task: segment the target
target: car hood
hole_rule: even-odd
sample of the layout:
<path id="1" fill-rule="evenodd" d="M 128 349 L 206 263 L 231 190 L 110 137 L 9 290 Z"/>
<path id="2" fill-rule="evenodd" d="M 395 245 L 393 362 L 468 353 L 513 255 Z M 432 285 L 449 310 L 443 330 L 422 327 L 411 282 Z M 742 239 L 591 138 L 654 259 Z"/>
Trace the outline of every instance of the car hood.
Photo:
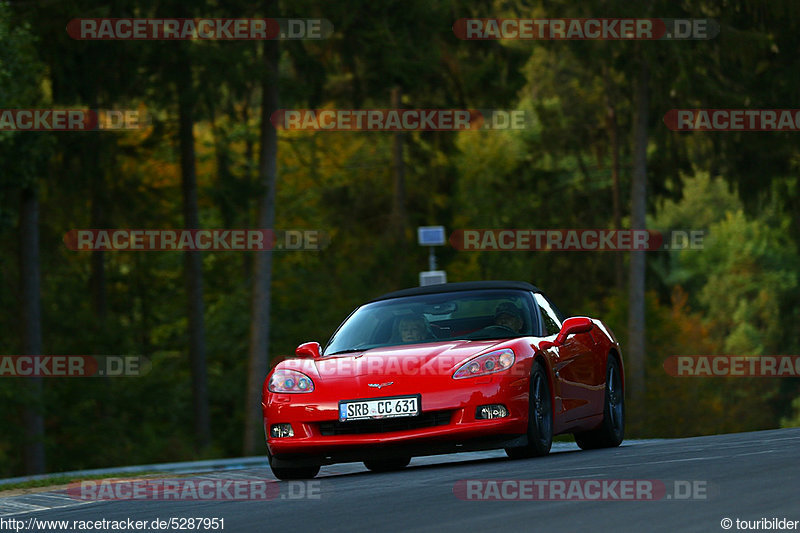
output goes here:
<path id="1" fill-rule="evenodd" d="M 373 379 L 415 375 L 421 377 L 450 376 L 461 364 L 475 356 L 509 344 L 513 339 L 472 341 L 464 340 L 376 348 L 360 352 L 330 356 L 315 360 L 307 359 L 292 359 L 283 361 L 279 367 L 310 372 L 321 382 L 328 383 L 344 380 L 352 382 L 353 378 L 368 378 Z"/>

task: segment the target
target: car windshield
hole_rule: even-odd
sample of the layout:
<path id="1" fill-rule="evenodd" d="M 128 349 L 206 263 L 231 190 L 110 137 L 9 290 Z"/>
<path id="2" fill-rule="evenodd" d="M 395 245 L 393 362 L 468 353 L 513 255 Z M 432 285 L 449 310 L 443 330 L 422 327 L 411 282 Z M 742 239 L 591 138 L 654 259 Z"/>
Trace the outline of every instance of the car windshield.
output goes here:
<path id="1" fill-rule="evenodd" d="M 324 350 L 323 355 L 333 355 L 339 353 L 358 352 L 379 347 L 437 342 L 453 340 L 491 340 L 533 335 L 538 331 L 536 316 L 532 311 L 530 293 L 518 290 L 473 290 L 467 291 L 400 297 L 365 304 L 352 313 L 334 334 Z"/>

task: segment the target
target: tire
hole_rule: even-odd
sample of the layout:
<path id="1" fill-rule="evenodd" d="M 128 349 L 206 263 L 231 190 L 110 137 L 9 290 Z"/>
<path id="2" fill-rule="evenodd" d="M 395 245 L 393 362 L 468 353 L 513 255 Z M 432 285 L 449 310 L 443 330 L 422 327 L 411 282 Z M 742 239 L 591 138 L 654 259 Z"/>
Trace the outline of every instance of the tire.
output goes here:
<path id="1" fill-rule="evenodd" d="M 541 363 L 537 361 L 534 365 L 530 380 L 528 427 L 527 431 L 528 445 L 521 447 L 504 449 L 508 456 L 513 459 L 526 458 L 544 456 L 548 454 L 552 445 L 553 429 L 553 416 L 549 382 L 546 372 Z"/>
<path id="2" fill-rule="evenodd" d="M 594 430 L 574 434 L 575 440 L 579 447 L 584 450 L 614 447 L 619 446 L 624 438 L 624 393 L 619 363 L 614 356 L 609 355 L 608 359 L 603 418 L 602 424 Z"/>
<path id="3" fill-rule="evenodd" d="M 273 465 L 273 457 L 268 453 L 268 459 L 273 475 L 280 480 L 292 480 L 313 479 L 319 472 L 321 466 L 309 466 L 287 467 L 285 466 L 277 467 Z"/>
<path id="4" fill-rule="evenodd" d="M 391 459 L 364 461 L 364 464 L 366 468 L 373 472 L 387 472 L 400 470 L 406 467 L 410 462 L 410 457 L 400 457 Z"/>

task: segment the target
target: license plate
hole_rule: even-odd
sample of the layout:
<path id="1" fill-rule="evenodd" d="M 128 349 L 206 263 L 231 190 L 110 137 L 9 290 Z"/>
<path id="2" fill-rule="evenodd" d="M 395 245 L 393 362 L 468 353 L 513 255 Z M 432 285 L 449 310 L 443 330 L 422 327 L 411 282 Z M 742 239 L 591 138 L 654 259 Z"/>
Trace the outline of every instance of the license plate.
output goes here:
<path id="1" fill-rule="evenodd" d="M 417 396 L 410 396 L 355 400 L 339 401 L 339 421 L 346 421 L 415 416 L 419 414 L 420 398 L 417 394 Z"/>

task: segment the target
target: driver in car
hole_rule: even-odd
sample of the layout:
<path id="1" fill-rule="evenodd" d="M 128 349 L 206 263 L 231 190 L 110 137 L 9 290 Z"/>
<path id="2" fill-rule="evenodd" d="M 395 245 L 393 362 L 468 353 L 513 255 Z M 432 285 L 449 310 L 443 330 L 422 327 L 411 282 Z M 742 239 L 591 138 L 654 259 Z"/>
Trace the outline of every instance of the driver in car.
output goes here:
<path id="1" fill-rule="evenodd" d="M 508 328 L 517 333 L 521 332 L 523 325 L 522 313 L 512 302 L 503 302 L 498 305 L 495 312 L 495 325 Z"/>
<path id="2" fill-rule="evenodd" d="M 398 324 L 399 335 L 402 342 L 414 342 L 424 340 L 428 337 L 428 330 L 425 318 L 419 315 L 410 315 L 412 316 L 403 317 Z"/>

